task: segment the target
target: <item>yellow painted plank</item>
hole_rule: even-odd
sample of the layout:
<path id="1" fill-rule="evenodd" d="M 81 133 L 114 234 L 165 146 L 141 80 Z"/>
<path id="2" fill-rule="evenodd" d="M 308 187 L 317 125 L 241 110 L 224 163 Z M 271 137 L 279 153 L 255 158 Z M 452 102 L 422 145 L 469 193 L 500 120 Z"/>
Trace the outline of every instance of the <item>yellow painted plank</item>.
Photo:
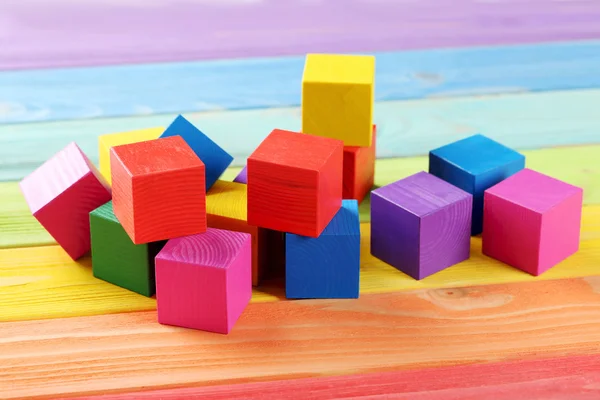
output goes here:
<path id="1" fill-rule="evenodd" d="M 527 166 L 573 184 L 584 188 L 584 204 L 600 204 L 600 145 L 592 146 L 578 146 L 525 151 Z M 7 248 L 56 244 L 31 215 L 18 188 L 18 184 L 13 182 L 0 183 L 0 242 L 0 248 Z M 375 184 L 381 186 L 423 170 L 427 170 L 427 157 L 412 157 L 410 158 L 382 159 L 377 161 L 376 170 Z M 369 202 L 367 198 L 361 205 L 361 221 L 365 222 L 369 221 Z M 233 168 L 226 171 L 221 179 L 226 180 L 233 180 L 241 168 Z"/>
<path id="2" fill-rule="evenodd" d="M 75 263 L 57 246 L 40 247 L 0 250 L 0 321 L 39 319 L 103 314 L 120 312 L 150 310 L 155 309 L 155 300 L 128 291 L 92 277 L 89 257 Z M 511 282 L 531 281 L 600 275 L 600 206 L 588 206 L 584 208 L 581 249 L 578 253 L 539 277 L 534 277 L 482 255 L 480 238 L 472 238 L 472 254 L 469 260 L 420 281 L 413 279 L 371 256 L 369 250 L 369 223 L 362 223 L 361 293 L 377 293 L 418 289 L 472 286 Z M 254 290 L 252 302 L 275 301 L 284 297 L 281 282 L 271 282 Z"/>

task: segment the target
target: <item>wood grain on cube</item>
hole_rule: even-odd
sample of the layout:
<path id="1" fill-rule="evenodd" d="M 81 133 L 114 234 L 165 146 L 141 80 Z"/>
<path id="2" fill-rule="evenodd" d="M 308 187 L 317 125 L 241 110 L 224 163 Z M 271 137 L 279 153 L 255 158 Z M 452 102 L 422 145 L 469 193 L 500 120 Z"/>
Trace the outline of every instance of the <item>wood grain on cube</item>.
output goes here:
<path id="1" fill-rule="evenodd" d="M 346 146 L 344 148 L 343 192 L 343 199 L 356 199 L 360 204 L 373 187 L 375 176 L 376 148 L 376 127 L 374 124 L 373 129 L 373 137 L 371 146 L 366 147 Z"/>
<path id="2" fill-rule="evenodd" d="M 317 238 L 341 207 L 343 170 L 343 141 L 276 129 L 269 134 L 248 159 L 248 222 L 255 226 Z"/>
<path id="3" fill-rule="evenodd" d="M 165 324 L 225 334 L 229 333 L 250 300 L 252 291 L 251 262 L 251 239 L 250 234 L 219 229 L 209 228 L 205 233 L 187 236 L 169 240 L 156 257 L 156 277 L 158 322 Z"/>
<path id="4" fill-rule="evenodd" d="M 159 241 L 206 231 L 206 197 L 204 175 L 205 168 L 202 162 L 180 136 L 170 137 L 112 147 L 111 152 L 111 163 L 113 190 L 113 205 L 115 214 L 134 243 L 138 244 Z"/>
<path id="5" fill-rule="evenodd" d="M 110 187 L 87 157 L 75 143 L 70 143 L 20 182 L 20 188 L 32 214 L 74 261 L 90 250 L 90 237 L 89 216 L 90 212 L 111 199 L 111 192 Z"/>

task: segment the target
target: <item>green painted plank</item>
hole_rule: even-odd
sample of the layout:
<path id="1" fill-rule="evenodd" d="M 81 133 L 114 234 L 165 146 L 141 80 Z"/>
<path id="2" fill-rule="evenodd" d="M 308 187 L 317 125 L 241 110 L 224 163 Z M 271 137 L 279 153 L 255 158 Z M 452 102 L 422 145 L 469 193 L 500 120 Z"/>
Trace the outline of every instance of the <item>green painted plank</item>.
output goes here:
<path id="1" fill-rule="evenodd" d="M 600 204 L 600 144 L 592 146 L 577 146 L 524 151 L 527 158 L 526 166 L 584 188 L 584 204 Z M 53 244 L 54 242 L 30 214 L 16 183 L 12 182 L 0 182 L 0 196 L 3 200 L 0 204 L 0 248 L 21 247 Z M 413 157 L 407 158 L 377 160 L 375 185 L 381 186 L 423 170 L 427 170 L 427 157 Z M 362 222 L 369 222 L 369 203 L 366 199 L 361 205 L 360 209 Z M 239 173 L 239 168 L 233 168 L 225 172 L 222 179 L 231 180 Z"/>
<path id="2" fill-rule="evenodd" d="M 378 158 L 384 158 L 423 155 L 433 148 L 478 132 L 501 141 L 511 147 L 526 149 L 600 142 L 600 114 L 597 109 L 600 99 L 600 89 L 503 95 L 386 102 L 376 103 L 375 122 L 378 126 Z M 19 180 L 71 141 L 76 141 L 92 160 L 97 163 L 97 137 L 102 134 L 169 124 L 176 115 L 158 115 L 145 117 L 95 119 L 78 121 L 0 125 L 0 181 Z M 282 108 L 235 111 L 222 111 L 186 114 L 188 118 L 235 157 L 234 165 L 243 165 L 246 158 L 267 134 L 274 128 L 296 130 L 300 129 L 300 108 Z"/>

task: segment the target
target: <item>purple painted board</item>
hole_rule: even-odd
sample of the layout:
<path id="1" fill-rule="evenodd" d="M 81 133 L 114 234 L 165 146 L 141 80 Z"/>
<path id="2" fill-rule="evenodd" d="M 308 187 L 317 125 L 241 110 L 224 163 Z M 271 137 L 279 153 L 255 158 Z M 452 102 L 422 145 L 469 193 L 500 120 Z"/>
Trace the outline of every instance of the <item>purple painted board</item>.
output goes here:
<path id="1" fill-rule="evenodd" d="M 245 165 L 243 168 L 235 178 L 233 181 L 234 182 L 240 183 L 247 184 L 247 169 Z"/>
<path id="2" fill-rule="evenodd" d="M 470 242 L 472 203 L 472 195 L 426 172 L 420 172 L 375 190 L 371 194 L 371 254 L 414 278 L 419 280 L 469 258 L 470 254 Z"/>
<path id="3" fill-rule="evenodd" d="M 311 52 L 367 52 L 436 47 L 525 43 L 600 38 L 600 1 L 592 0 L 551 1 L 545 0 L 244 0 L 126 0 L 118 1 L 90 0 L 78 2 L 70 0 L 2 0 L 0 4 L 0 69 L 14 69 L 209 59 L 290 55 Z"/>

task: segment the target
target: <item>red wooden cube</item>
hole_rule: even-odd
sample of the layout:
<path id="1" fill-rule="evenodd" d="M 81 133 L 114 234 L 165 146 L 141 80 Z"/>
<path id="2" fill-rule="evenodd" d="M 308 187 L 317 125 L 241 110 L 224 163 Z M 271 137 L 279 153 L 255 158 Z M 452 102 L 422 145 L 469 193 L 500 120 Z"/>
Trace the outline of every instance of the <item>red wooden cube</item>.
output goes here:
<path id="1" fill-rule="evenodd" d="M 134 243 L 141 244 L 158 241 L 205 232 L 207 228 L 206 211 L 205 166 L 181 136 L 170 137 L 118 146 L 111 148 L 111 170 L 114 213 Z"/>
<path id="2" fill-rule="evenodd" d="M 376 151 L 376 126 L 373 125 L 372 143 L 370 147 L 344 146 L 343 190 L 343 199 L 356 199 L 360 204 L 373 187 L 375 171 Z"/>
<path id="3" fill-rule="evenodd" d="M 91 247 L 89 213 L 98 207 L 111 200 L 111 189 L 99 172 L 75 143 L 71 143 L 21 181 L 20 188 L 33 215 L 74 261 L 89 251 Z"/>
<path id="4" fill-rule="evenodd" d="M 248 224 L 256 226 L 311 237 L 318 237 L 341 207 L 342 201 L 343 157 L 343 142 L 339 140 L 276 129 L 269 134 L 248 159 L 247 166 L 248 188 Z"/>

